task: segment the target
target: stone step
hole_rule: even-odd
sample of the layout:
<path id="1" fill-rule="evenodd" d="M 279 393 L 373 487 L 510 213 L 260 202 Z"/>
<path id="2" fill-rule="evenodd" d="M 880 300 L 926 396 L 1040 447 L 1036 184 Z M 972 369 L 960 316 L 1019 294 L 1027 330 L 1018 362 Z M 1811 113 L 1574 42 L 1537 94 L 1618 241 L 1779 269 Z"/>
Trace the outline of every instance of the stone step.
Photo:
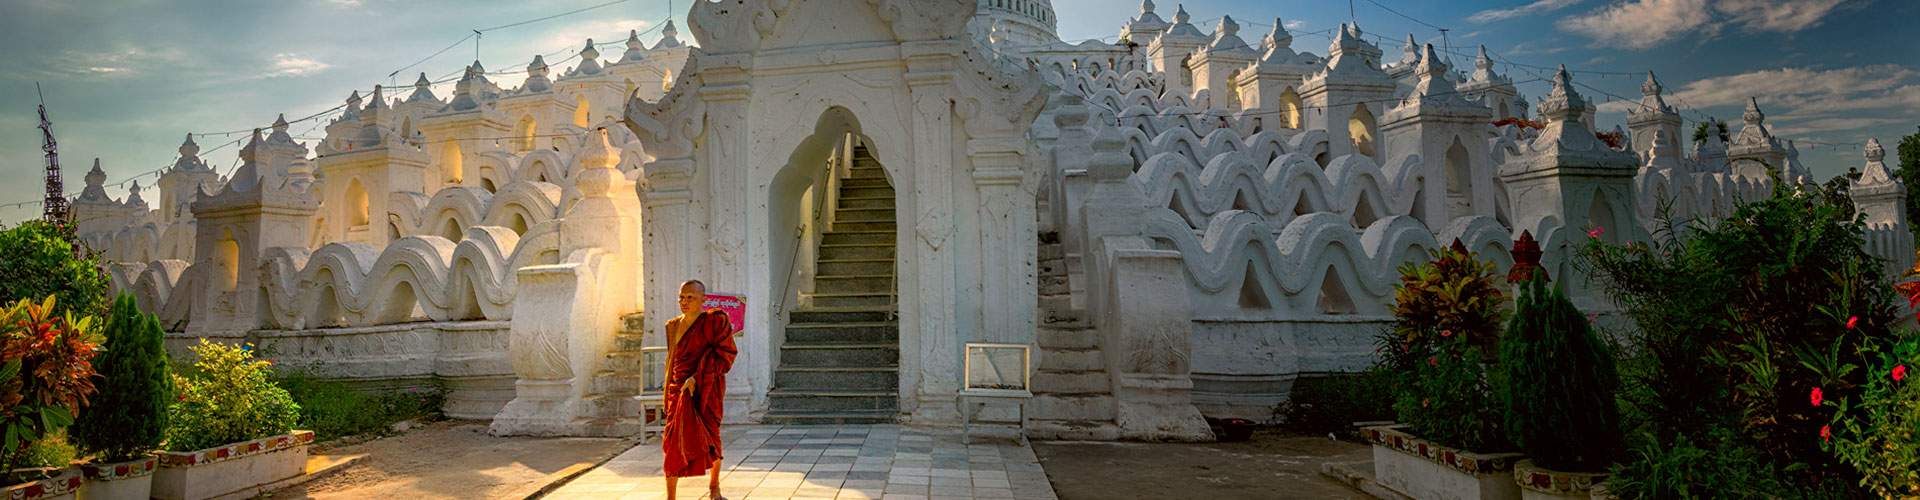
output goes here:
<path id="1" fill-rule="evenodd" d="M 861 162 L 856 161 L 855 165 L 850 170 L 851 172 L 850 177 L 856 179 L 886 179 L 885 169 L 876 163 L 872 166 L 862 166 Z"/>
<path id="2" fill-rule="evenodd" d="M 805 344 L 787 343 L 782 345 L 780 361 L 782 367 L 864 367 L 897 366 L 899 361 L 898 343 L 809 343 Z"/>
<path id="3" fill-rule="evenodd" d="M 1118 426 L 1111 421 L 1035 419 L 1030 418 L 1024 432 L 1030 439 L 1047 440 L 1117 441 L 1120 435 Z"/>
<path id="4" fill-rule="evenodd" d="M 813 306 L 820 307 L 888 306 L 894 304 L 896 298 L 893 294 L 884 292 L 878 293 L 858 292 L 850 293 L 814 293 L 807 295 L 811 298 Z"/>
<path id="5" fill-rule="evenodd" d="M 1037 369 L 1041 371 L 1071 372 L 1094 371 L 1100 371 L 1104 374 L 1105 366 L 1104 355 L 1101 350 L 1092 348 L 1070 349 L 1058 349 L 1042 347 Z"/>
<path id="6" fill-rule="evenodd" d="M 896 285 L 894 275 L 848 275 L 822 276 L 816 277 L 813 291 L 817 293 L 852 293 L 856 292 L 873 293 L 888 293 Z"/>
<path id="7" fill-rule="evenodd" d="M 789 327 L 826 323 L 890 323 L 894 320 L 892 309 L 883 307 L 879 308 L 870 307 L 854 308 L 816 308 L 792 311 L 789 317 Z"/>
<path id="8" fill-rule="evenodd" d="M 637 350 L 621 351 L 608 352 L 603 361 L 601 369 L 618 372 L 631 373 L 639 373 L 644 367 L 642 352 Z"/>
<path id="9" fill-rule="evenodd" d="M 1042 350 L 1049 353 L 1055 350 L 1088 349 L 1097 349 L 1099 345 L 1098 333 L 1093 330 L 1080 328 L 1057 328 L 1044 326 L 1037 329 L 1037 343 Z"/>
<path id="10" fill-rule="evenodd" d="M 1084 310 L 1051 309 L 1043 308 L 1041 312 L 1041 322 L 1044 327 L 1067 329 L 1082 329 L 1091 327 L 1091 321 L 1087 318 Z"/>
<path id="11" fill-rule="evenodd" d="M 868 424 L 891 424 L 897 421 L 899 414 L 898 410 L 838 411 L 785 411 L 771 408 L 761 421 L 766 424 L 805 425 L 845 425 Z"/>
<path id="12" fill-rule="evenodd" d="M 856 208 L 840 207 L 835 214 L 835 225 L 851 222 L 895 222 L 895 210 L 891 208 Z"/>
<path id="13" fill-rule="evenodd" d="M 1104 371 L 1058 371 L 1040 370 L 1033 375 L 1032 382 L 1034 390 L 1056 395 L 1075 394 L 1110 394 L 1109 375 Z"/>
<path id="14" fill-rule="evenodd" d="M 872 178 L 847 178 L 840 181 L 842 187 L 855 187 L 859 188 L 882 187 L 891 187 L 890 182 L 884 178 Z"/>
<path id="15" fill-rule="evenodd" d="M 775 389 L 768 392 L 770 407 L 786 411 L 874 411 L 897 410 L 899 396 L 896 390 L 873 391 L 833 390 L 797 390 Z"/>
<path id="16" fill-rule="evenodd" d="M 863 275 L 879 275 L 892 274 L 894 269 L 894 259 L 890 258 L 882 259 L 823 259 L 818 261 L 816 273 L 821 276 Z"/>
<path id="17" fill-rule="evenodd" d="M 642 381 L 642 375 L 638 373 L 631 373 L 602 370 L 594 374 L 590 392 L 602 394 L 614 394 L 635 395 L 639 393 Z"/>
<path id="18" fill-rule="evenodd" d="M 894 209 L 896 206 L 894 197 L 873 197 L 851 198 L 843 197 L 837 199 L 838 204 L 838 208 L 875 208 Z"/>
<path id="19" fill-rule="evenodd" d="M 1029 418 L 1037 420 L 1110 421 L 1115 419 L 1115 411 L 1113 396 L 1102 394 L 1035 394 L 1031 402 Z"/>
<path id="20" fill-rule="evenodd" d="M 836 220 L 829 234 L 844 232 L 884 232 L 891 236 L 897 231 L 896 223 L 892 221 L 840 221 Z M 891 237 L 886 241 L 892 241 Z"/>
<path id="21" fill-rule="evenodd" d="M 888 187 L 842 187 L 839 194 L 843 199 L 848 197 L 855 198 L 884 197 L 890 198 L 895 196 L 894 188 Z"/>
<path id="22" fill-rule="evenodd" d="M 854 231 L 842 229 L 825 232 L 822 244 L 865 244 L 880 243 L 891 244 L 895 241 L 896 231 L 892 229 L 877 231 Z"/>
<path id="23" fill-rule="evenodd" d="M 631 333 L 623 331 L 615 333 L 615 343 L 613 349 L 621 351 L 640 351 L 644 346 L 644 335 L 640 333 Z"/>
<path id="24" fill-rule="evenodd" d="M 644 333 L 644 321 L 645 317 L 644 313 L 633 313 L 621 316 L 622 326 L 620 333 Z"/>
<path id="25" fill-rule="evenodd" d="M 1070 294 L 1071 291 L 1067 276 L 1063 275 L 1042 275 L 1039 279 L 1039 293 L 1041 296 L 1062 295 Z"/>
<path id="26" fill-rule="evenodd" d="M 898 367 L 819 368 L 783 367 L 776 370 L 774 391 L 786 390 L 805 391 L 840 390 L 875 391 L 877 392 L 898 391 Z"/>
<path id="27" fill-rule="evenodd" d="M 640 434 L 642 427 L 642 423 L 638 415 L 632 416 L 580 418 L 575 420 L 575 426 L 582 430 L 581 437 L 612 437 L 627 438 Z"/>
<path id="28" fill-rule="evenodd" d="M 637 417 L 642 410 L 640 402 L 634 399 L 632 394 L 590 394 L 581 400 L 586 409 L 586 414 L 595 417 Z"/>
<path id="29" fill-rule="evenodd" d="M 1041 261 L 1064 259 L 1065 255 L 1064 249 L 1064 245 L 1055 243 L 1057 244 L 1043 244 L 1038 246 L 1037 251 L 1037 259 Z"/>
<path id="30" fill-rule="evenodd" d="M 834 244 L 823 244 L 819 246 L 819 257 L 826 260 L 843 259 L 891 259 L 895 257 L 895 245 L 891 242 L 884 243 Z"/>
<path id="31" fill-rule="evenodd" d="M 789 324 L 785 330 L 786 342 L 803 343 L 841 342 L 846 343 L 892 343 L 898 340 L 898 324 L 889 322 L 830 322 L 828 323 L 799 323 Z"/>

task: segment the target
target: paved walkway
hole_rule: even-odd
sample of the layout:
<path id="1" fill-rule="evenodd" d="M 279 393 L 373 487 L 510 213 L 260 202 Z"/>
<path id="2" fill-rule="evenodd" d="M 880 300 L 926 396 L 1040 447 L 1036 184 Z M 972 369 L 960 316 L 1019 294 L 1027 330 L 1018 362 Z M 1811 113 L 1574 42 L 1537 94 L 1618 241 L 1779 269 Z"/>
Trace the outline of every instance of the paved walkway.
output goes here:
<path id="1" fill-rule="evenodd" d="M 831 426 L 723 426 L 724 451 L 722 494 L 732 500 L 784 499 L 875 499 L 889 500 L 984 499 L 1053 500 L 1057 498 L 1031 447 L 1005 440 L 977 439 L 971 444 L 963 444 L 958 433 L 889 425 Z M 665 498 L 665 482 L 661 474 L 662 450 L 657 440 L 634 447 L 600 467 L 577 478 L 547 496 L 556 499 L 596 499 L 648 500 Z M 707 477 L 681 478 L 677 490 L 684 499 L 706 498 Z"/>

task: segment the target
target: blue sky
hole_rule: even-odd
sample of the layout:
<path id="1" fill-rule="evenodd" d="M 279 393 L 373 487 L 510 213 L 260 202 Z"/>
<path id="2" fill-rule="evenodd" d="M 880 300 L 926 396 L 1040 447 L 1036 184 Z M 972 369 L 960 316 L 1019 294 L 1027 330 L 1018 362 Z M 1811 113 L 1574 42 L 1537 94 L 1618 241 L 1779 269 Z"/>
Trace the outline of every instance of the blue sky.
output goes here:
<path id="1" fill-rule="evenodd" d="M 453 76 L 477 55 L 471 39 L 388 80 L 388 73 L 435 53 L 476 30 L 602 5 L 611 0 L 545 0 L 537 2 L 421 0 L 152 1 L 0 0 L 0 115 L 0 205 L 40 199 L 42 166 L 32 84 L 42 82 L 55 126 L 70 191 L 78 191 L 94 157 L 100 157 L 111 184 L 170 163 L 184 133 L 264 128 L 280 112 L 294 119 L 339 105 L 350 90 L 380 83 L 408 85 L 421 70 L 433 78 Z M 1499 59 L 1533 66 L 1569 65 L 1577 81 L 1619 96 L 1637 100 L 1643 71 L 1655 70 L 1690 122 L 1704 113 L 1737 123 L 1747 95 L 1757 95 L 1778 135 L 1801 140 L 1802 157 L 1822 179 L 1861 164 L 1859 144 L 1871 135 L 1890 145 L 1920 125 L 1920 46 L 1911 36 L 1910 21 L 1920 18 L 1920 2 L 1901 0 L 1496 0 L 1474 1 L 1353 0 L 1349 2 L 1273 0 L 1194 0 L 1183 4 L 1205 32 L 1224 13 L 1243 23 L 1242 36 L 1255 43 L 1277 16 L 1295 33 L 1294 49 L 1325 55 L 1328 29 L 1351 18 L 1395 58 L 1408 32 L 1423 42 L 1442 38 L 1435 26 L 1448 29 L 1445 42 L 1462 55 L 1484 43 Z M 478 57 L 490 71 L 523 67 L 536 53 L 565 58 L 591 38 L 601 43 L 623 39 L 628 29 L 648 31 L 670 15 L 679 20 L 688 1 L 632 0 L 588 11 L 488 32 L 478 41 Z M 1062 39 L 1111 38 L 1138 9 L 1136 1 L 1055 0 Z M 236 145 L 202 154 L 224 174 L 234 165 Z M 39 207 L 0 206 L 0 224 L 37 216 Z M 1624 121 L 1624 104 L 1603 105 L 1599 121 L 1603 129 Z M 323 122 L 294 124 L 295 135 L 319 138 Z M 1501 66 L 1518 81 L 1545 76 L 1540 70 Z M 237 134 L 195 139 L 207 151 L 241 136 Z M 1545 93 L 1543 82 L 1521 85 L 1530 99 Z M 1168 0 L 1157 8 L 1168 19 L 1179 2 Z M 1610 97 L 1582 87 L 1588 97 L 1606 104 Z M 125 186 L 108 185 L 110 195 L 125 196 Z M 517 76 L 495 79 L 504 86 L 518 85 Z M 452 90 L 450 82 L 435 88 L 443 96 Z M 693 41 L 681 20 L 681 39 Z M 621 49 L 602 49 L 605 59 Z"/>

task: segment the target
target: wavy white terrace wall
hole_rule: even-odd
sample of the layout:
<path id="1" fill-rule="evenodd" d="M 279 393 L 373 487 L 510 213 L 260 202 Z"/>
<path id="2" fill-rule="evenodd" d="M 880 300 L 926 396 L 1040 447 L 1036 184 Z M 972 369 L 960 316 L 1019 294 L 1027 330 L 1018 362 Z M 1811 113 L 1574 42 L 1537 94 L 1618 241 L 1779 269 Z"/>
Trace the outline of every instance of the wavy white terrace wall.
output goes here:
<path id="1" fill-rule="evenodd" d="M 318 378 L 345 382 L 360 388 L 398 389 L 438 386 L 446 391 L 442 409 L 449 418 L 490 419 L 513 397 L 514 372 L 508 358 L 509 321 L 483 321 L 419 322 L 363 327 L 292 330 L 265 329 L 249 332 L 245 337 L 216 340 L 250 342 L 280 369 Z M 171 353 L 181 355 L 201 338 L 169 334 L 167 343 Z"/>

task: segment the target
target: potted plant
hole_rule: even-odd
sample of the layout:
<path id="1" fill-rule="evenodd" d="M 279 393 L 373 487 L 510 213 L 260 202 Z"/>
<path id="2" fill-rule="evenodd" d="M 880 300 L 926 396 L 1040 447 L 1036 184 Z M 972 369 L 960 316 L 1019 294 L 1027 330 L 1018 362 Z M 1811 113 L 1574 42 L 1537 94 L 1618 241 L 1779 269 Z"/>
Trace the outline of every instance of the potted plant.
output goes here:
<path id="1" fill-rule="evenodd" d="M 0 314 L 0 430 L 0 442 L 0 472 L 8 475 L 0 492 L 10 499 L 48 499 L 71 498 L 80 485 L 80 476 L 77 471 L 64 467 L 64 458 L 48 467 L 25 470 L 19 468 L 29 461 L 36 446 L 43 446 L 73 422 L 72 414 L 87 402 L 87 397 L 93 390 L 93 369 L 90 363 L 96 344 L 91 318 L 74 319 L 71 314 L 55 314 L 55 298 L 49 296 L 38 304 L 25 299 L 17 302 Z"/>
<path id="2" fill-rule="evenodd" d="M 153 452 L 159 448 L 166 430 L 168 405 L 173 393 L 161 326 L 153 315 L 140 312 L 131 295 L 123 293 L 115 299 L 104 326 L 106 343 L 94 366 L 100 377 L 90 410 L 80 414 L 71 435 L 84 450 L 94 455 L 94 461 L 82 467 L 87 480 L 78 496 L 82 499 L 145 499 L 150 497 L 152 475 L 158 465 Z"/>
<path id="3" fill-rule="evenodd" d="M 169 406 L 166 451 L 159 455 L 159 468 L 152 480 L 152 497 L 170 500 L 193 500 L 261 491 L 273 483 L 302 474 L 313 432 L 291 430 L 298 417 L 298 407 L 288 393 L 270 380 L 270 362 L 254 358 L 251 345 L 233 346 L 202 341 L 191 349 L 195 360 L 190 368 L 174 377 L 175 399 Z"/>
<path id="4" fill-rule="evenodd" d="M 1361 434 L 1372 442 L 1376 480 L 1382 485 L 1414 498 L 1519 498 L 1519 492 L 1510 475 L 1519 454 L 1508 453 L 1497 400 L 1497 342 L 1505 307 L 1493 264 L 1477 260 L 1457 239 L 1449 248 L 1434 250 L 1430 262 L 1402 265 L 1400 283 L 1396 285 L 1395 323 L 1380 345 L 1383 367 L 1399 377 L 1394 393 L 1394 412 L 1400 425 L 1366 427 Z"/>
<path id="5" fill-rule="evenodd" d="M 1516 302 L 1515 313 L 1501 341 L 1500 365 L 1507 380 L 1527 382 L 1506 384 L 1502 393 L 1507 437 L 1529 458 L 1516 463 L 1513 478 L 1525 499 L 1591 498 L 1593 488 L 1607 477 L 1606 471 L 1624 448 L 1615 396 L 1619 380 L 1611 350 L 1591 329 L 1588 320 L 1559 289 L 1549 286 L 1543 276 L 1536 276 L 1526 282 Z"/>

